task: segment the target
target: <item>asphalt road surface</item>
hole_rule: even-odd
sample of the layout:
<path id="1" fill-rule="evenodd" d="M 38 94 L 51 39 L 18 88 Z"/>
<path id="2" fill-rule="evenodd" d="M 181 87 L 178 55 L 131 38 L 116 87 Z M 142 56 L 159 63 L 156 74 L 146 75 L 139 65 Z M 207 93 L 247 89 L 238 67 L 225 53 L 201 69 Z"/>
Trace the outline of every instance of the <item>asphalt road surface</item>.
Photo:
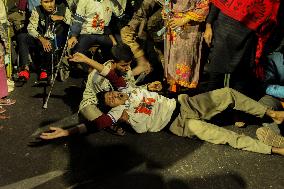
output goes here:
<path id="1" fill-rule="evenodd" d="M 81 80 L 72 78 L 65 82 L 56 82 L 52 95 L 49 101 L 47 110 L 42 110 L 44 89 L 35 85 L 35 76 L 27 84 L 17 89 L 12 93 L 11 97 L 17 100 L 16 104 L 7 108 L 7 112 L 12 118 L 0 122 L 0 189 L 60 189 L 70 188 L 119 189 L 271 189 L 284 189 L 284 158 L 277 155 L 266 155 L 237 150 L 225 145 L 213 145 L 199 140 L 179 137 L 172 134 L 166 130 L 156 133 L 137 134 L 129 130 L 124 137 L 113 135 L 105 131 L 96 132 L 88 135 L 65 138 L 31 147 L 27 145 L 42 131 L 47 130 L 49 126 L 67 127 L 78 123 L 77 116 L 78 106 L 82 95 Z M 251 125 L 241 130 L 228 125 L 229 129 L 255 137 L 256 125 Z"/>

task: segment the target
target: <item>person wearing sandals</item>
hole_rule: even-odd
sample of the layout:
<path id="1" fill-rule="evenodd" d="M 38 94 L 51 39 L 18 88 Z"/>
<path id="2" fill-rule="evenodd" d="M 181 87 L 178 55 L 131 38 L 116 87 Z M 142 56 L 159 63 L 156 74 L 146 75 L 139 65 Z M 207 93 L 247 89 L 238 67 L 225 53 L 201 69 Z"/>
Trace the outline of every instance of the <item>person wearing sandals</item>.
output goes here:
<path id="1" fill-rule="evenodd" d="M 6 110 L 1 106 L 7 105 L 11 105 L 15 103 L 17 101 L 7 98 L 8 94 L 7 78 L 6 74 L 4 58 L 5 53 L 4 46 L 7 50 L 8 46 L 8 38 L 7 33 L 6 31 L 8 22 L 7 20 L 7 16 L 5 10 L 5 6 L 3 1 L 0 1 L 0 10 L 2 10 L 0 14 L 0 60 L 0 120 L 9 118 L 9 117 L 3 114 Z"/>
<path id="2" fill-rule="evenodd" d="M 80 53 L 76 53 L 70 60 L 76 62 L 83 62 L 89 65 L 95 69 L 102 75 L 106 77 L 118 91 L 110 91 L 98 94 L 100 105 L 105 107 L 108 113 L 103 114 L 95 120 L 96 126 L 100 128 L 108 127 L 120 119 L 126 121 L 138 133 L 153 132 L 157 132 L 169 125 L 170 131 L 179 136 L 186 137 L 191 137 L 195 136 L 202 140 L 215 144 L 228 144 L 234 148 L 264 154 L 270 154 L 274 153 L 284 156 L 284 148 L 271 146 L 267 145 L 260 141 L 244 135 L 239 134 L 217 126 L 207 122 L 214 116 L 220 113 L 229 107 L 261 118 L 267 116 L 273 120 L 277 124 L 281 124 L 284 120 L 284 111 L 274 111 L 233 89 L 227 88 L 219 89 L 191 97 L 185 94 L 178 95 L 178 100 L 164 97 L 155 92 L 150 92 L 144 89 L 132 87 L 120 76 L 115 73 L 115 71 L 104 66 Z M 53 134 L 57 134 L 57 137 L 66 136 L 73 134 L 66 131 L 60 130 L 59 132 L 51 133 L 42 133 L 40 137 L 44 139 L 49 139 Z"/>

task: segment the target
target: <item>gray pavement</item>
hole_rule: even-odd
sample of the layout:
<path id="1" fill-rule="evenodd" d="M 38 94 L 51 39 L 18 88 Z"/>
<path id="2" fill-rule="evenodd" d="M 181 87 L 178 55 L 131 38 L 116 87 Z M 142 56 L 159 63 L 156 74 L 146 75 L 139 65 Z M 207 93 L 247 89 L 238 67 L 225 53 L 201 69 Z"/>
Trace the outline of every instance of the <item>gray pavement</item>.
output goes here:
<path id="1" fill-rule="evenodd" d="M 18 100 L 15 106 L 6 107 L 11 117 L 8 121 L 0 121 L 0 189 L 55 189 L 76 188 L 113 189 L 247 189 L 266 189 L 270 188 L 279 189 L 284 189 L 284 158 L 277 155 L 265 155 L 237 150 L 225 145 L 214 145 L 195 139 L 191 139 L 174 136 L 167 131 L 156 133 L 136 134 L 130 131 L 123 137 L 112 135 L 104 131 L 82 136 L 77 136 L 58 140 L 35 147 L 30 147 L 26 145 L 40 132 L 47 129 L 50 125 L 63 127 L 72 125 L 78 122 L 76 114 L 82 92 L 81 87 L 81 79 L 72 79 L 65 82 L 57 82 L 49 102 L 47 111 L 42 109 L 42 99 L 43 89 L 34 86 L 34 78 L 23 87 L 17 89 L 10 96 Z M 228 125 L 229 129 L 255 137 L 255 131 L 258 126 L 252 126 L 242 129 L 238 129 Z"/>

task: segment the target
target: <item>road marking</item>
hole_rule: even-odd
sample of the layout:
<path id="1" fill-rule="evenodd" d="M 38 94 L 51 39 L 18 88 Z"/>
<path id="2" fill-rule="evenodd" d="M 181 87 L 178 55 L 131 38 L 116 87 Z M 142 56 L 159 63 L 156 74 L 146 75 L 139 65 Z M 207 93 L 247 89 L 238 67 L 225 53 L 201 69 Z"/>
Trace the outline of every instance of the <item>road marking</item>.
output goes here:
<path id="1" fill-rule="evenodd" d="M 68 171 L 57 170 L 57 171 L 48 172 L 48 173 L 41 175 L 40 175 L 33 177 L 22 180 L 15 183 L 0 187 L 0 189 L 32 189 L 53 179 L 57 177 L 62 175 Z"/>

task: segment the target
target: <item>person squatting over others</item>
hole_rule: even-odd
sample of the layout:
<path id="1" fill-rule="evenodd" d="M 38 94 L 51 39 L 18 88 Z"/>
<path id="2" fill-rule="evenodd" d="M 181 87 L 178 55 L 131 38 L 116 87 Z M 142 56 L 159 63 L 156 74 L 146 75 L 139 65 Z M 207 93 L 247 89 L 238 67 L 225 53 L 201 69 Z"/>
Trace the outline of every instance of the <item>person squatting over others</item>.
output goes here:
<path id="1" fill-rule="evenodd" d="M 72 129 L 77 130 L 81 133 L 87 132 L 87 128 L 86 125 L 90 125 L 92 128 L 96 126 L 92 126 L 94 122 L 97 118 L 103 114 L 98 107 L 98 100 L 97 95 L 99 92 L 106 91 L 114 90 L 114 86 L 110 83 L 108 79 L 103 76 L 95 69 L 88 75 L 88 78 L 81 102 L 79 108 L 79 116 L 83 122 L 88 124 L 81 124 Z M 121 44 L 114 46 L 111 50 L 112 60 L 106 61 L 103 65 L 115 71 L 119 75 L 123 77 L 131 86 L 136 86 L 134 77 L 130 66 L 134 57 L 130 48 L 126 45 Z M 150 84 L 139 86 L 143 88 L 148 88 L 148 90 L 161 90 L 162 88 L 160 82 L 154 82 Z M 118 125 L 112 125 L 110 129 L 107 130 L 112 133 L 118 135 L 124 135 L 124 130 Z"/>
<path id="2" fill-rule="evenodd" d="M 188 137 L 196 136 L 201 139 L 216 144 L 228 144 L 233 147 L 239 149 L 266 154 L 274 153 L 284 155 L 284 148 L 279 148 L 267 145 L 260 141 L 244 135 L 240 135 L 236 133 L 206 122 L 229 107 L 261 118 L 267 116 L 273 119 L 275 123 L 279 124 L 283 122 L 284 118 L 284 111 L 274 111 L 269 109 L 261 104 L 238 92 L 229 88 L 224 88 L 190 97 L 184 94 L 178 96 L 178 100 L 167 98 L 155 92 L 149 92 L 148 90 L 131 86 L 120 76 L 113 70 L 104 66 L 80 53 L 76 53 L 70 60 L 76 62 L 83 62 L 96 69 L 99 73 L 107 78 L 118 91 L 110 91 L 97 94 L 100 99 L 101 107 L 107 107 L 106 112 L 94 120 L 96 127 L 101 128 L 109 127 L 121 119 L 128 123 L 137 133 L 154 132 L 158 132 L 168 125 L 170 125 L 170 130 L 175 134 L 179 136 Z M 52 137 L 53 133 L 42 133 L 40 137 L 43 139 L 51 139 L 74 134 L 62 129 L 63 130 L 55 130 L 55 137 Z"/>

